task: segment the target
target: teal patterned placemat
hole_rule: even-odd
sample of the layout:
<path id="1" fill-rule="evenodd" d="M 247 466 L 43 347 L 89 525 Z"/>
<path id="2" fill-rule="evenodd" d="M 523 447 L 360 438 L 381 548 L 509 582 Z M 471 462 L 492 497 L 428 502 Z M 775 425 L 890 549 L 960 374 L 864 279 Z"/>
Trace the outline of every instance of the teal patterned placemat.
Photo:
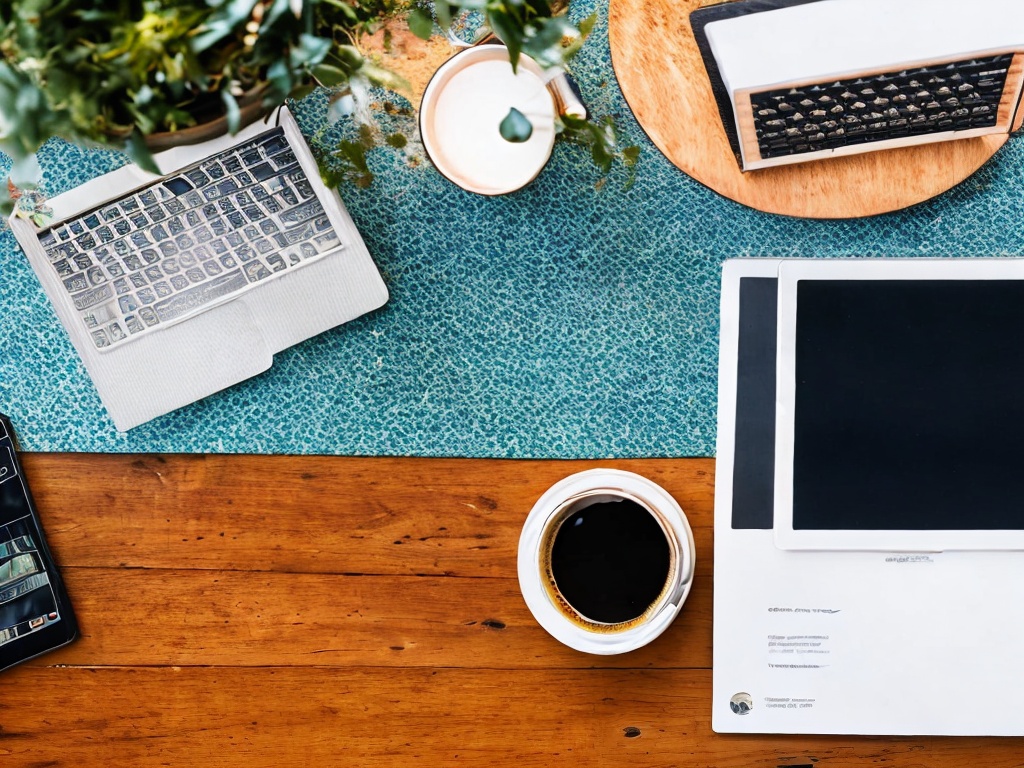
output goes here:
<path id="1" fill-rule="evenodd" d="M 642 147 L 636 185 L 625 190 L 625 172 L 618 168 L 603 186 L 582 149 L 559 145 L 543 174 L 524 191 L 494 200 L 465 193 L 444 180 L 427 162 L 411 168 L 400 151 L 384 147 L 370 153 L 376 180 L 368 190 L 345 186 L 341 192 L 388 284 L 392 299 L 384 309 L 279 354 L 270 372 L 122 435 L 114 430 L 76 354 L 9 231 L 0 232 L 0 410 L 11 414 L 26 450 L 71 451 L 240 452 L 512 457 L 711 456 L 715 439 L 719 274 L 722 259 L 738 256 L 1011 256 L 1024 254 L 1024 139 L 1014 140 L 975 176 L 942 197 L 900 213 L 853 221 L 808 221 L 762 214 L 723 199 L 677 170 L 646 139 L 617 89 L 607 44 L 607 0 L 581 0 L 571 5 L 574 16 L 598 10 L 603 19 L 573 66 L 591 113 L 614 115 L 626 140 Z M 119 155 L 53 143 L 41 155 L 46 193 L 55 194 L 125 162 Z M 300 104 L 300 120 L 311 134 L 323 119 L 323 103 L 314 98 Z"/>

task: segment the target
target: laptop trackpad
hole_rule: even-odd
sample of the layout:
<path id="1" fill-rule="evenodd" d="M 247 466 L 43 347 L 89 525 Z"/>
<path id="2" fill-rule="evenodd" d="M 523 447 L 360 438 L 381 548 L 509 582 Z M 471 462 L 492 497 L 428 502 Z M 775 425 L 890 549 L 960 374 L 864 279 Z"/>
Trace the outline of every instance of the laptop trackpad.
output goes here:
<path id="1" fill-rule="evenodd" d="M 256 321 L 244 300 L 236 300 L 192 317 L 187 321 L 150 334 L 100 356 L 100 363 L 90 370 L 105 405 L 119 430 L 124 431 L 167 412 L 189 404 L 266 370 L 272 365 L 273 357 Z"/>

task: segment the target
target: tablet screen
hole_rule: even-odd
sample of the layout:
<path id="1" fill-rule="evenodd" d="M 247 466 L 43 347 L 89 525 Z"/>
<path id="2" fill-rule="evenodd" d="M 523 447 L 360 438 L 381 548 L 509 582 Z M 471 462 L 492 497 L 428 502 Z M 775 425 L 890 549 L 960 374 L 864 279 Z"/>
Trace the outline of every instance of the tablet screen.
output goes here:
<path id="1" fill-rule="evenodd" d="M 1024 280 L 930 279 L 816 279 L 797 282 L 794 366 L 792 494 L 792 529 L 796 531 L 959 531 L 1024 530 Z"/>

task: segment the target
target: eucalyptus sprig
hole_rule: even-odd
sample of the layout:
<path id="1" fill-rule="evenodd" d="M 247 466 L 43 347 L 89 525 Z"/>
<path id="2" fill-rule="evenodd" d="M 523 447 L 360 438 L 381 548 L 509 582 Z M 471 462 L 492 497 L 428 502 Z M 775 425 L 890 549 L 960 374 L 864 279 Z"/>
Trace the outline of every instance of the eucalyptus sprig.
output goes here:
<path id="1" fill-rule="evenodd" d="M 508 48 L 513 69 L 517 66 L 521 54 L 526 54 L 544 68 L 561 67 L 578 52 L 597 20 L 597 14 L 592 14 L 577 25 L 572 22 L 565 12 L 564 3 L 545 0 L 458 0 L 449 3 L 443 0 L 433 3 L 434 18 L 425 7 L 414 8 L 409 15 L 409 25 L 414 34 L 427 40 L 433 32 L 435 17 L 437 25 L 444 31 L 450 30 L 455 14 L 465 11 L 474 11 L 483 15 L 486 25 Z"/>

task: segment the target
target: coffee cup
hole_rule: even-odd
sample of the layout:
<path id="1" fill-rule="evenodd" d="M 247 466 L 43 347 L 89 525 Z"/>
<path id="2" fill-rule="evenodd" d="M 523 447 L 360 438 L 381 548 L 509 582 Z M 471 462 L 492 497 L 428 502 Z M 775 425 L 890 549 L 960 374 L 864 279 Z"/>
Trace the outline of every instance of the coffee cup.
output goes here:
<path id="1" fill-rule="evenodd" d="M 586 110 L 564 74 L 557 70 L 545 71 L 530 57 L 521 53 L 514 71 L 509 59 L 509 51 L 503 44 L 489 42 L 466 48 L 447 60 L 435 73 L 424 91 L 419 112 L 420 133 L 427 156 L 442 175 L 467 191 L 490 196 L 506 194 L 526 186 L 540 173 L 550 158 L 555 138 L 555 113 L 586 117 Z M 500 126 L 513 108 L 530 123 L 531 129 L 528 139 L 511 143 L 501 135 Z"/>
<path id="2" fill-rule="evenodd" d="M 646 645 L 664 632 L 677 616 L 689 592 L 694 572 L 695 553 L 692 532 L 683 510 L 663 488 L 641 475 L 612 469 L 595 469 L 572 475 L 555 484 L 537 501 L 527 518 L 519 542 L 518 573 L 521 590 L 534 617 L 554 638 L 579 651 L 604 655 L 624 653 Z"/>

